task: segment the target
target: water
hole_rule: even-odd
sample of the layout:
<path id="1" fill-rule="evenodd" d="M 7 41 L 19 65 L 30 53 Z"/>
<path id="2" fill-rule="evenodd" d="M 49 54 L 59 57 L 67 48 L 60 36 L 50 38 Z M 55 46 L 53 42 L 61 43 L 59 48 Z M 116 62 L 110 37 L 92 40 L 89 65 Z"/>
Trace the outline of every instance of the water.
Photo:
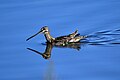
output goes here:
<path id="1" fill-rule="evenodd" d="M 119 11 L 120 5 L 120 0 L 102 0 L 98 1 L 94 0 L 62 0 L 58 1 L 48 0 L 40 0 L 42 1 L 37 0 L 31 1 L 33 0 L 19 0 L 21 1 L 13 0 L 0 0 L 0 23 L 1 21 L 0 28 L 0 35 L 1 33 L 0 42 L 1 42 L 0 47 L 0 54 L 1 52 L 0 61 L 0 80 L 119 80 L 120 78 L 120 52 L 120 30 L 119 32 L 120 26 L 120 9 Z M 87 35 L 91 36 L 82 42 L 86 42 L 80 45 L 80 50 L 75 49 L 71 48 L 65 48 L 53 47 L 52 50 L 50 59 L 48 60 L 45 59 L 40 55 L 28 50 L 28 47 L 36 50 L 40 52 L 45 52 L 46 45 L 40 44 L 46 41 L 43 35 L 40 35 L 33 39 L 28 42 L 24 41 L 30 36 L 38 31 L 44 24 L 50 27 L 51 35 L 55 37 L 68 34 L 78 29 L 81 35 Z"/>

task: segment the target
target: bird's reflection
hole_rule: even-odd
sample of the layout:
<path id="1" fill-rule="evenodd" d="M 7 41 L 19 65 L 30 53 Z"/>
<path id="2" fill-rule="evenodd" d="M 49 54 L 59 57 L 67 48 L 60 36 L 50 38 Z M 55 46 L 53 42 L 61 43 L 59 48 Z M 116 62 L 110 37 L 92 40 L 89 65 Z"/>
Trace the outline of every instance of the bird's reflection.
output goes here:
<path id="1" fill-rule="evenodd" d="M 27 49 L 36 53 L 40 55 L 45 59 L 49 59 L 51 56 L 51 52 L 53 47 L 66 48 L 71 48 L 75 49 L 80 50 L 80 42 L 78 43 L 74 43 L 63 46 L 56 46 L 49 43 L 46 43 L 46 48 L 44 52 L 42 53 L 34 49 L 28 48 Z M 44 43 L 43 45 L 45 45 Z"/>
<path id="2" fill-rule="evenodd" d="M 47 42 L 46 48 L 44 53 L 42 53 L 36 50 L 29 48 L 27 48 L 27 49 L 32 51 L 36 53 L 41 55 L 44 59 L 49 59 L 51 57 L 51 53 L 53 46 L 52 44 L 48 43 Z"/>

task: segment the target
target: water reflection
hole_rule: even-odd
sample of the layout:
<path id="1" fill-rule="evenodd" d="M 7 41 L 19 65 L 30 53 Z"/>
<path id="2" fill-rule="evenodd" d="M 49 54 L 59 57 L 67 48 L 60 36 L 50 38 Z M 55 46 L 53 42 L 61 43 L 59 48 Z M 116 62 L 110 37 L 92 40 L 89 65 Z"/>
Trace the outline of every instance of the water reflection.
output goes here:
<path id="1" fill-rule="evenodd" d="M 58 77 L 56 75 L 54 62 L 55 61 L 49 60 L 49 62 L 47 66 L 47 68 L 44 74 L 43 80 L 58 80 L 56 78 Z"/>
<path id="2" fill-rule="evenodd" d="M 116 45 L 120 45 L 120 29 L 115 29 L 117 30 L 111 30 L 99 31 L 90 35 L 89 34 L 87 38 L 80 41 L 80 42 L 68 44 L 63 46 L 64 45 L 52 45 L 52 44 L 48 42 L 45 44 L 44 43 L 41 45 L 46 45 L 46 48 L 44 53 L 42 53 L 34 49 L 28 48 L 27 49 L 41 55 L 44 59 L 49 59 L 51 56 L 51 52 L 53 47 L 66 48 L 68 48 L 80 50 L 82 46 L 86 44 L 89 45 L 95 45 L 108 46 L 112 46 L 118 44 Z"/>
<path id="3" fill-rule="evenodd" d="M 53 46 L 52 44 L 48 43 L 47 42 L 46 48 L 44 53 L 42 53 L 36 50 L 29 48 L 27 48 L 27 49 L 32 51 L 36 53 L 41 55 L 44 59 L 49 59 L 51 57 L 51 53 Z"/>
<path id="4" fill-rule="evenodd" d="M 71 48 L 79 50 L 80 48 L 80 42 L 78 43 L 74 43 L 68 44 L 64 46 L 59 46 L 61 45 L 57 46 L 59 45 L 55 46 L 57 45 L 53 45 L 47 42 L 46 44 L 46 48 L 44 53 L 42 53 L 34 49 L 28 48 L 27 49 L 36 53 L 40 55 L 45 59 L 49 59 L 51 57 L 51 53 L 53 46 L 63 48 Z M 43 45 L 45 45 L 44 43 Z"/>

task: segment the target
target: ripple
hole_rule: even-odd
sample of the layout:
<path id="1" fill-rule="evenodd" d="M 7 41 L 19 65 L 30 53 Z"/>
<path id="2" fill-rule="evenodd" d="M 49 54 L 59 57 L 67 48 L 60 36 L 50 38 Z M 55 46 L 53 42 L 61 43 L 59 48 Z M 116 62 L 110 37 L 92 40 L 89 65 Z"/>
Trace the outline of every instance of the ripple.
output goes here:
<path id="1" fill-rule="evenodd" d="M 115 29 L 113 30 L 109 30 L 99 31 L 90 35 L 87 36 L 90 36 L 86 39 L 87 40 L 85 41 L 91 45 L 117 45 L 115 44 L 119 45 L 120 43 L 120 42 L 117 41 L 120 41 L 120 29 Z"/>

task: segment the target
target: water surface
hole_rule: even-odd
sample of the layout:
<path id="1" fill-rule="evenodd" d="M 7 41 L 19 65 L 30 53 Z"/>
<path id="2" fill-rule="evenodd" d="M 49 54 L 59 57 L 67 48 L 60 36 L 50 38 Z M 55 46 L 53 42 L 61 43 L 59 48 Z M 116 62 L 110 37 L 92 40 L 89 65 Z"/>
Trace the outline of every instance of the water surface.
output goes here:
<path id="1" fill-rule="evenodd" d="M 13 0 L 0 0 L 0 23 L 1 21 L 0 28 L 0 35 L 1 33 L 0 42 L 1 42 L 0 47 L 0 54 L 1 52 L 0 61 L 0 80 L 119 80 L 120 78 L 120 36 L 120 0 L 102 0 L 98 1 L 94 0 L 62 0 L 58 1 L 48 0 L 19 0 L 21 1 Z M 80 45 L 80 50 L 75 49 L 71 48 L 65 48 L 53 47 L 51 54 L 51 58 L 49 60 L 45 60 L 42 56 L 26 49 L 29 47 L 41 52 L 45 52 L 46 45 L 42 45 L 41 43 L 45 43 L 46 40 L 42 34 L 31 40 L 28 42 L 24 41 L 33 34 L 40 30 L 41 27 L 46 25 L 50 27 L 51 35 L 55 37 L 68 34 L 78 29 L 81 35 L 90 35 L 85 41 L 83 39 L 83 44 Z"/>

